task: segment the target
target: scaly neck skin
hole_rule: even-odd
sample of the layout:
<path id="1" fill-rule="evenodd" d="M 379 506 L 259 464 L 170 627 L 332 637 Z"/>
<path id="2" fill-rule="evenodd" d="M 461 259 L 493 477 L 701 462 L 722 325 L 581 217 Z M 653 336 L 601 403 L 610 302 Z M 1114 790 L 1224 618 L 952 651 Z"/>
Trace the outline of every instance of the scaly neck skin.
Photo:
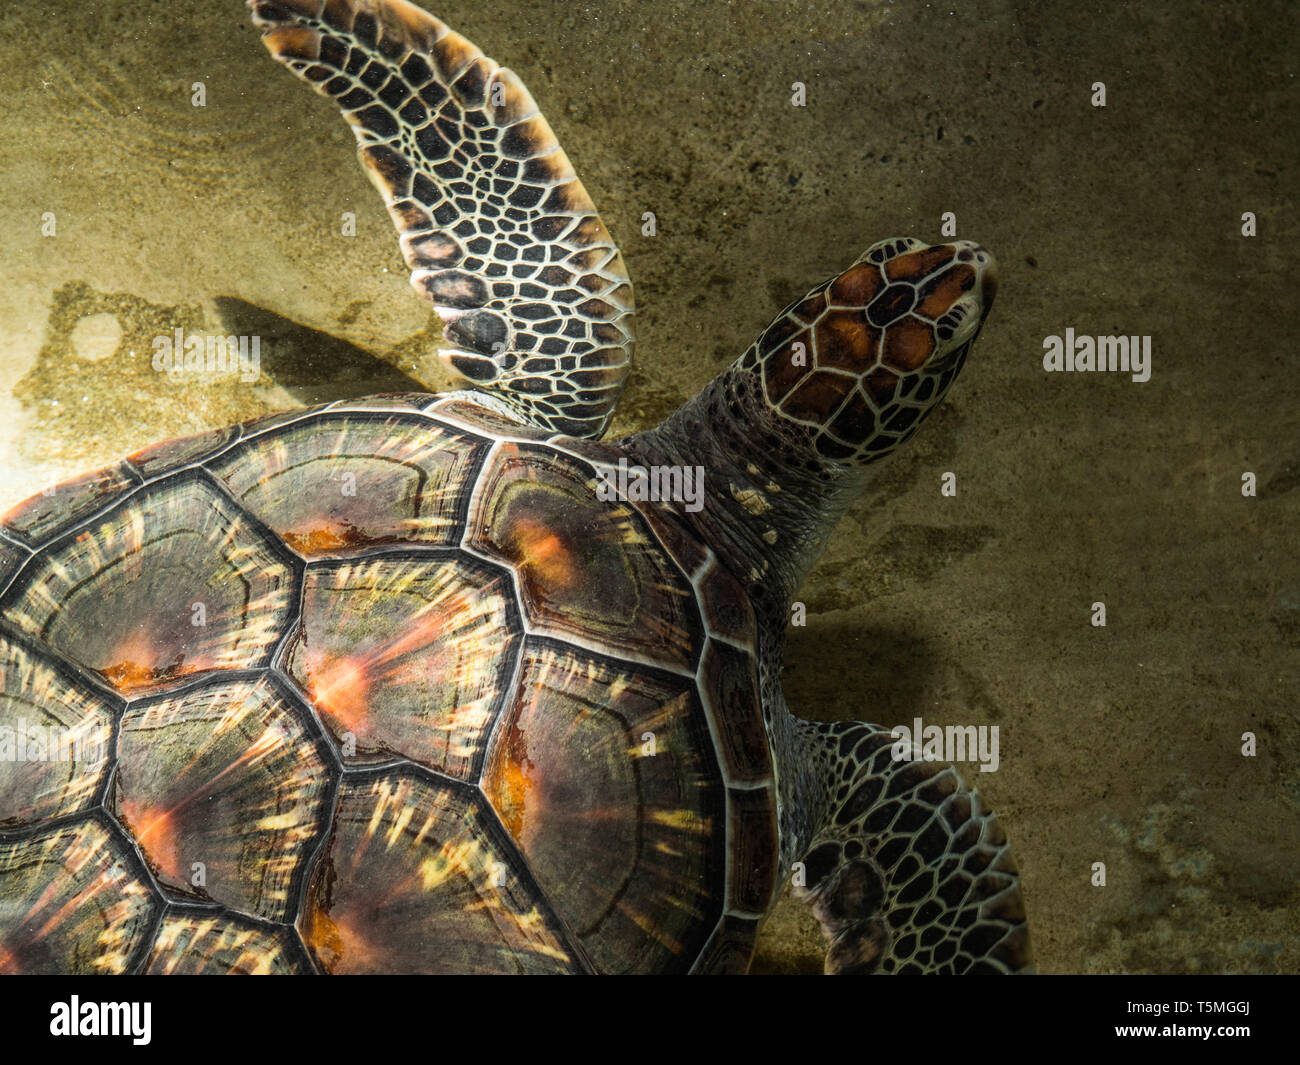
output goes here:
<path id="1" fill-rule="evenodd" d="M 809 844 L 824 783 L 798 758 L 794 723 L 780 690 L 779 677 L 790 603 L 840 518 L 860 490 L 866 467 L 822 461 L 802 436 L 804 428 L 781 418 L 762 401 L 751 373 L 733 366 L 658 427 L 621 441 L 630 460 L 644 466 L 701 466 L 704 472 L 703 508 L 693 513 L 676 503 L 674 509 L 716 553 L 725 567 L 745 586 L 758 621 L 758 656 L 763 706 L 775 759 L 778 784 L 782 875 Z"/>
<path id="2" fill-rule="evenodd" d="M 745 383 L 753 378 L 745 371 L 734 368 L 722 374 L 657 427 L 622 441 L 630 459 L 644 465 L 703 467 L 705 489 L 702 509 L 693 513 L 676 508 L 747 589 L 761 620 L 784 630 L 789 603 L 838 522 L 860 490 L 863 468 L 818 460 L 800 435 L 802 428 L 776 416 Z"/>

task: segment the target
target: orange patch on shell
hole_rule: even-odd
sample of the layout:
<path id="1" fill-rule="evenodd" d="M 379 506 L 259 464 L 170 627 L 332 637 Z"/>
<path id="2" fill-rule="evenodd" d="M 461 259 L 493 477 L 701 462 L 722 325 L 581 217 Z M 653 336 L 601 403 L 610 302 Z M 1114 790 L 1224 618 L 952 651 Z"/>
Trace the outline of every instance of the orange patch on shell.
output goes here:
<path id="1" fill-rule="evenodd" d="M 345 960 L 350 962 L 357 955 L 364 957 L 369 953 L 362 938 L 345 925 L 338 924 L 322 909 L 314 905 L 309 908 L 306 918 L 305 940 L 307 945 L 328 971 L 333 971 Z"/>
<path id="2" fill-rule="evenodd" d="M 538 523 L 527 520 L 520 520 L 513 531 L 513 546 L 517 549 L 521 565 L 532 570 L 544 585 L 562 591 L 571 591 L 576 581 L 577 568 L 571 551 L 561 538 L 552 530 Z"/>
<path id="3" fill-rule="evenodd" d="M 188 868 L 180 851 L 180 841 L 174 810 L 161 810 L 137 799 L 123 799 L 120 812 L 124 825 L 143 849 L 151 864 L 174 884 L 189 884 Z"/>
<path id="4" fill-rule="evenodd" d="M 364 664 L 350 658 L 325 658 L 320 662 L 314 654 L 309 660 L 306 669 L 311 698 L 318 707 L 345 730 L 354 732 L 364 724 L 367 716 L 370 679 Z"/>
<path id="5" fill-rule="evenodd" d="M 113 655 L 114 663 L 98 670 L 116 690 L 125 692 L 147 687 L 167 671 L 157 669 L 158 649 L 146 635 L 136 631 L 120 644 Z"/>
<path id="6" fill-rule="evenodd" d="M 355 529 L 345 525 L 324 524 L 304 531 L 285 531 L 282 535 L 287 544 L 294 550 L 303 555 L 319 555 L 364 543 L 364 539 L 358 536 Z"/>
<path id="7" fill-rule="evenodd" d="M 534 791 L 535 783 L 529 771 L 530 764 L 526 758 L 515 758 L 513 752 L 499 760 L 493 772 L 489 790 L 493 803 L 506 829 L 515 840 L 521 840 L 529 807 L 530 792 Z"/>

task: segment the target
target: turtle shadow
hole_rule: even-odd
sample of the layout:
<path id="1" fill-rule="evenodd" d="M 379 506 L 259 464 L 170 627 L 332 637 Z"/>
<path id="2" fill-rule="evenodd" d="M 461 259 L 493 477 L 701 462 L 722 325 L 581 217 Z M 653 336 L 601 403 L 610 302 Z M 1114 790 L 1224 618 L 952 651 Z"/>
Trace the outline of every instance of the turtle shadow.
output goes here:
<path id="1" fill-rule="evenodd" d="M 788 626 L 781 681 L 791 710 L 797 717 L 819 721 L 865 721 L 888 726 L 920 716 L 938 656 L 931 642 L 917 633 L 888 628 L 875 628 L 851 621 L 811 620 L 807 626 Z"/>
<path id="2" fill-rule="evenodd" d="M 260 337 L 261 371 L 304 406 L 386 392 L 430 392 L 430 386 L 409 376 L 382 359 L 343 339 L 305 325 L 237 297 L 221 296 L 212 300 L 224 331 L 229 334 Z"/>

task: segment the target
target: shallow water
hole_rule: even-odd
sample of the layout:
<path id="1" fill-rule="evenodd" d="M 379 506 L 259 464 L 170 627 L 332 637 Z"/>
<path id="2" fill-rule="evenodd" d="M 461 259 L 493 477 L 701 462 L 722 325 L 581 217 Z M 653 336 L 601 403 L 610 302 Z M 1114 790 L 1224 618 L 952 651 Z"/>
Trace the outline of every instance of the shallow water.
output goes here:
<path id="1" fill-rule="evenodd" d="M 1016 847 L 1040 971 L 1268 972 L 1300 970 L 1295 862 L 1300 850 L 1300 393 L 1292 251 L 1295 247 L 1294 4 L 1111 5 L 1043 4 L 532 3 L 442 4 L 433 11 L 521 75 L 539 101 L 623 249 L 638 289 L 639 350 L 614 433 L 651 426 L 737 355 L 780 307 L 887 235 L 939 240 L 943 213 L 999 256 L 1002 283 L 990 323 L 948 401 L 845 519 L 804 591 L 808 625 L 792 631 L 785 682 L 792 706 L 808 718 L 998 725 L 999 770 L 975 775 Z M 147 443 L 287 406 L 410 386 L 443 387 L 426 354 L 438 334 L 430 313 L 411 296 L 386 213 L 353 159 L 352 135 L 333 110 L 266 59 L 239 0 L 5 7 L 1 13 L 0 230 L 3 234 L 0 375 L 0 505 Z M 261 380 L 194 382 L 153 371 L 150 338 L 178 328 L 267 337 Z M 1152 376 L 1043 372 L 1043 339 L 1065 332 L 1151 336 Z M 821 967 L 817 929 L 801 906 L 784 902 L 766 928 L 755 969 L 811 972 Z M 334 237 L 342 211 L 357 212 L 358 236 Z M 807 85 L 808 107 L 790 106 L 792 82 Z M 643 212 L 657 214 L 658 237 L 640 236 Z M 956 497 L 938 492 L 945 471 L 958 476 Z M 1244 211 L 1257 215 L 1258 236 L 1241 235 Z M 1089 623 L 1097 601 L 1107 604 L 1107 626 Z M 1106 83 L 1106 107 L 1091 105 L 1094 82 Z M 1258 754 L 1241 756 L 1244 732 L 1257 736 Z M 1106 863 L 1107 887 L 1091 884 L 1096 862 Z M 1257 495 L 1242 496 L 1243 473 L 1255 474 Z"/>

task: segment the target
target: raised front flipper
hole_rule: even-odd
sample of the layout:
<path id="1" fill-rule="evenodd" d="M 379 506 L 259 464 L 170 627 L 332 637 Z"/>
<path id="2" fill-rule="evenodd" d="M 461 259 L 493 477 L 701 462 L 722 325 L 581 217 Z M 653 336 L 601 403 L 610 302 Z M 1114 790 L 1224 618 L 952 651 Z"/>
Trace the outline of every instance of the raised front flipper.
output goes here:
<path id="1" fill-rule="evenodd" d="M 600 436 L 621 390 L 631 360 L 633 293 L 622 257 L 544 117 L 521 80 L 432 16 L 401 0 L 248 0 L 265 44 L 274 57 L 341 107 L 359 142 L 359 155 L 396 225 L 414 289 L 434 305 L 451 346 L 438 352 L 446 364 L 536 426 L 576 436 Z"/>
<path id="2" fill-rule="evenodd" d="M 887 729 L 862 723 L 816 723 L 799 720 L 796 726 L 801 753 L 825 785 L 821 824 L 814 826 L 811 844 L 803 858 L 805 884 L 795 892 L 811 905 L 828 941 L 825 969 L 829 973 L 1007 973 L 1025 970 L 1032 962 L 1018 873 L 1005 837 L 993 814 L 951 766 L 935 762 L 894 760 L 891 749 L 897 742 Z"/>

